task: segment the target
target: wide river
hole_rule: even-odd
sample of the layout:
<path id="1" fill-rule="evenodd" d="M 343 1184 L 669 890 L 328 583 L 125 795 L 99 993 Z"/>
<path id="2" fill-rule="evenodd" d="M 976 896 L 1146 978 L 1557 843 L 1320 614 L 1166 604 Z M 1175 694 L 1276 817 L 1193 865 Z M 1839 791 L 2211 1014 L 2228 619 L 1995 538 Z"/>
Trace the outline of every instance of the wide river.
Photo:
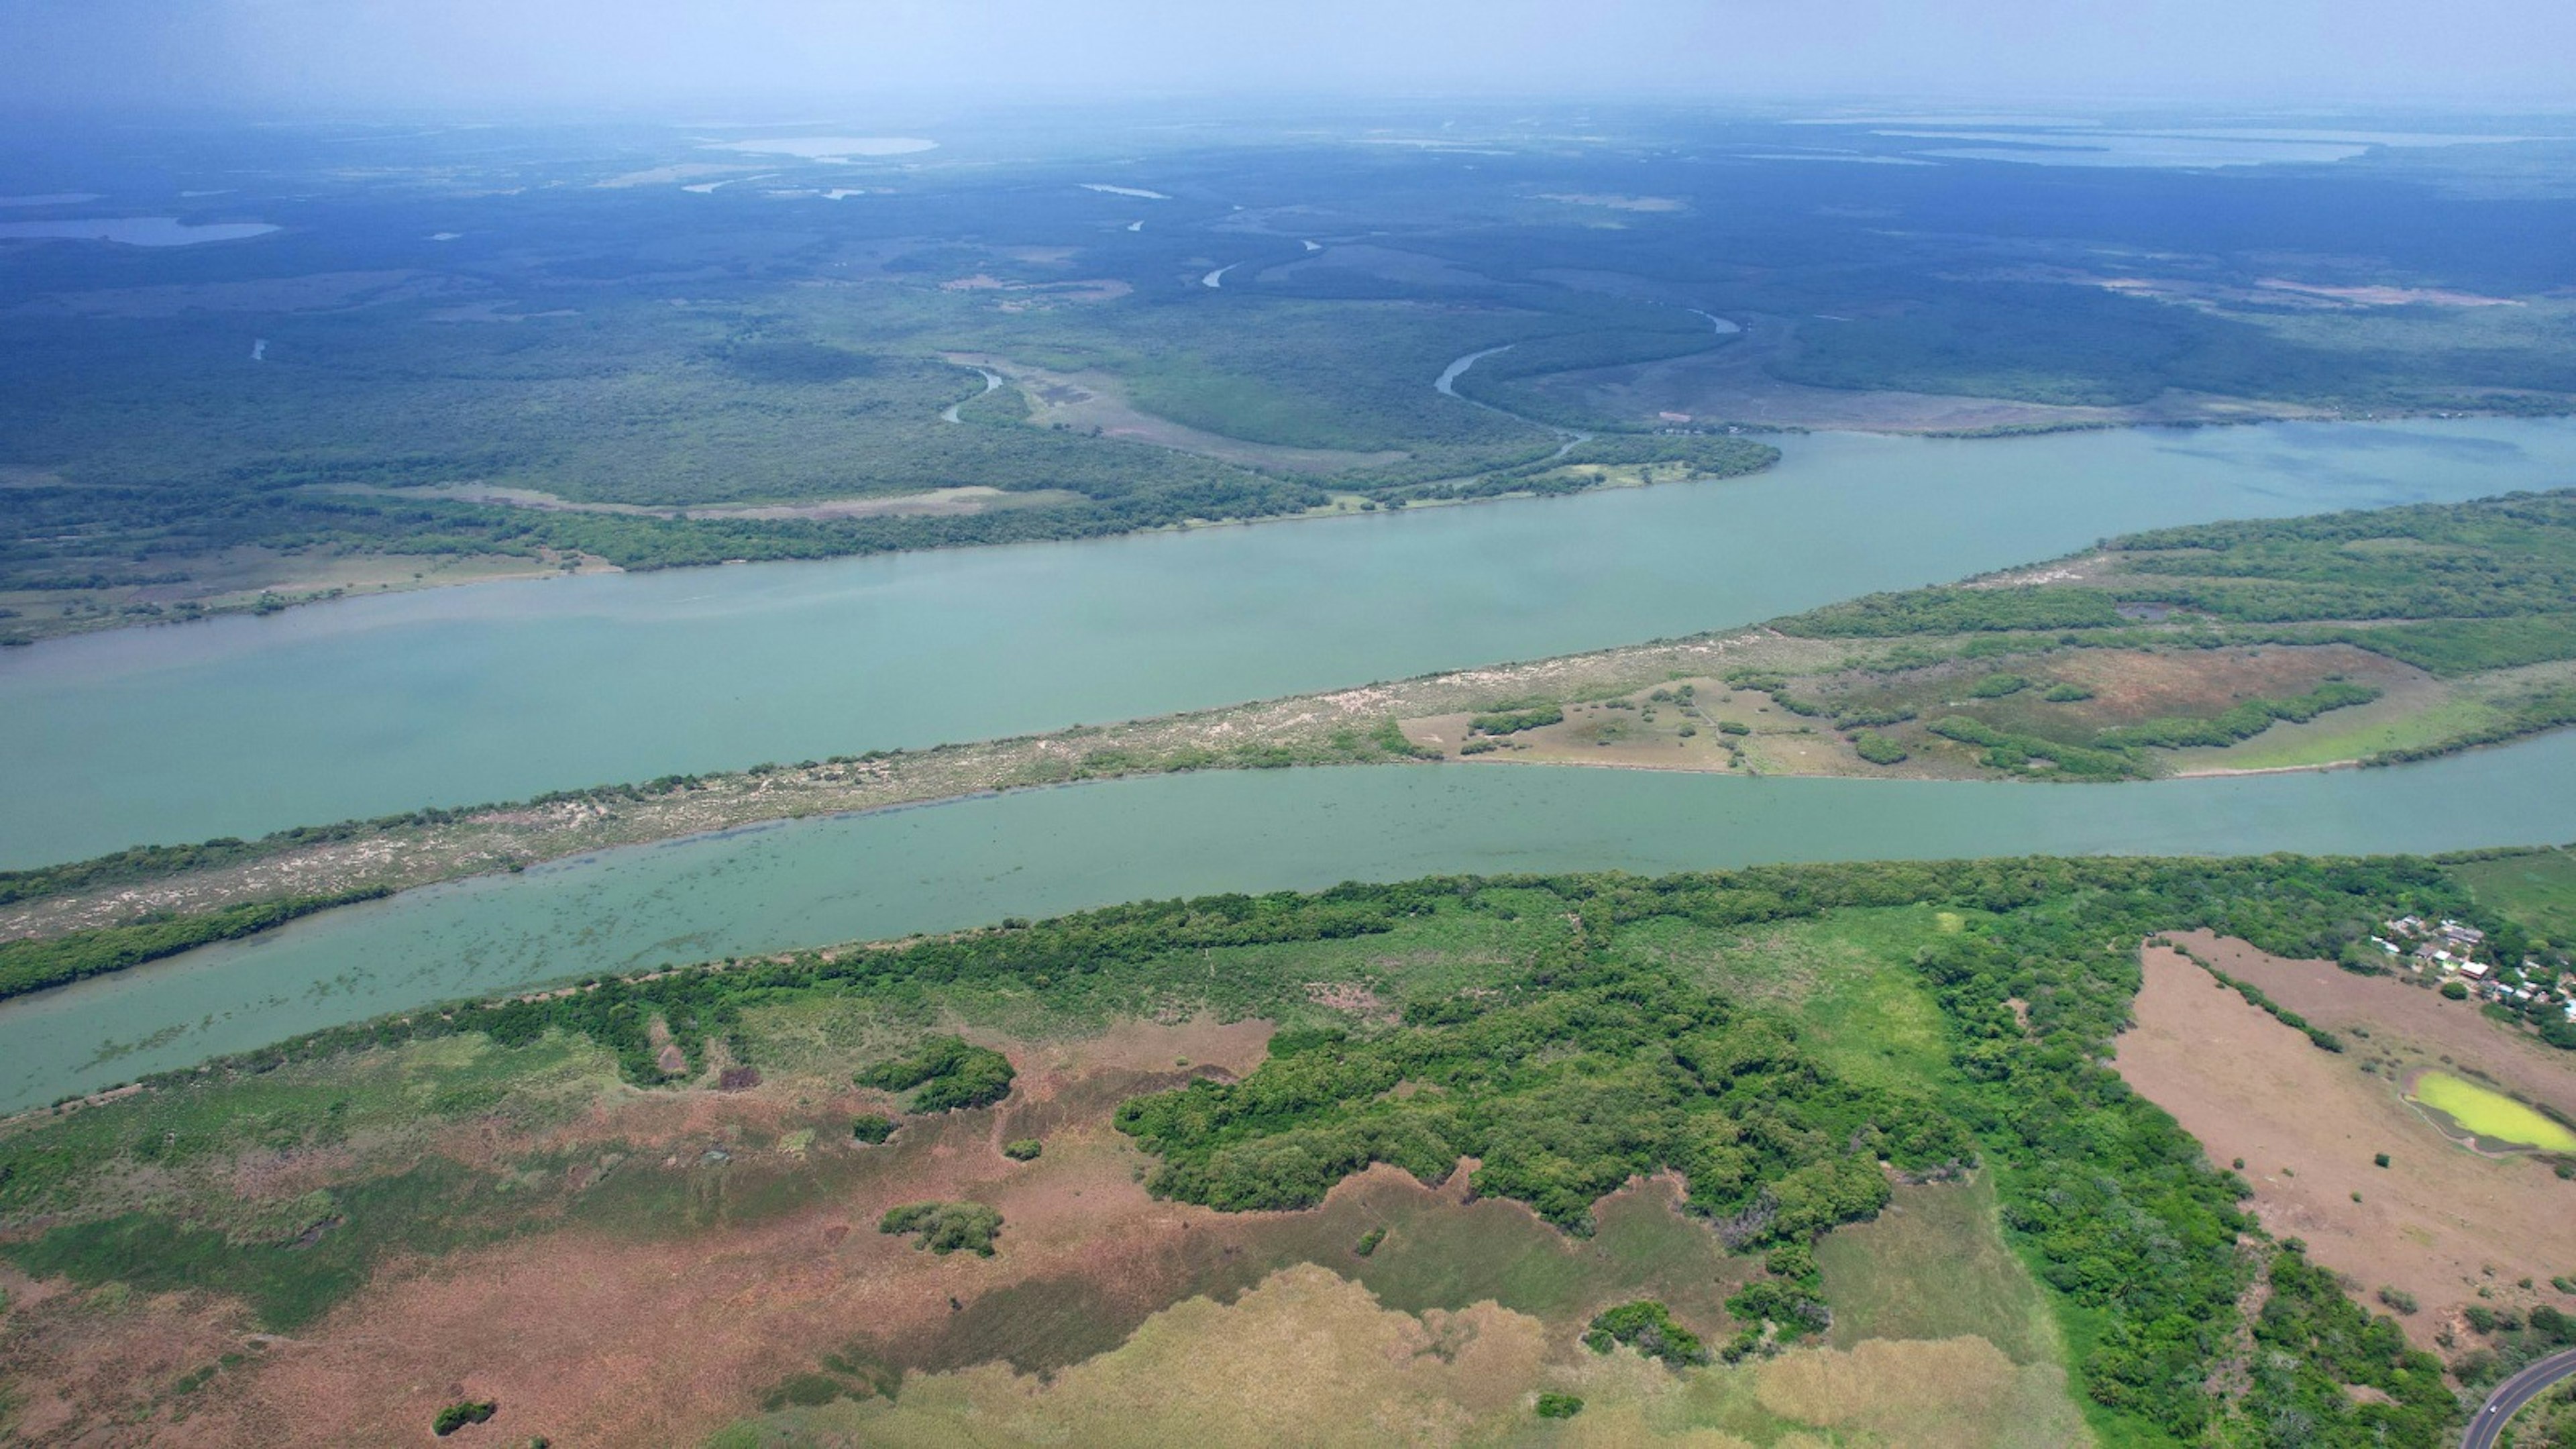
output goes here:
<path id="1" fill-rule="evenodd" d="M 0 1006 L 0 1111 L 389 1011 L 579 975 L 1055 913 L 1137 897 L 1291 888 L 1434 873 L 1617 869 L 1652 872 L 1770 860 L 1975 856 L 2032 852 L 2240 853 L 2426 850 L 2563 840 L 2576 820 L 2576 732 L 2406 768 L 2087 786 L 1737 777 L 1513 765 L 1348 768 L 1170 776 L 976 798 L 934 806 L 783 824 L 613 851 L 506 875 L 437 886 L 307 919 L 252 941 L 219 946 Z"/>
<path id="2" fill-rule="evenodd" d="M 1997 441 L 1942 441 L 1842 435 L 1785 438 L 1782 466 L 1752 480 L 1072 544 L 455 588 L 51 642 L 0 654 L 0 868 L 48 863 L 147 841 L 181 841 L 601 782 L 1035 731 L 1736 625 L 1877 589 L 1910 586 L 2053 556 L 2138 527 L 2481 495 L 2576 482 L 2576 421 L 2469 421 L 2086 433 Z"/>

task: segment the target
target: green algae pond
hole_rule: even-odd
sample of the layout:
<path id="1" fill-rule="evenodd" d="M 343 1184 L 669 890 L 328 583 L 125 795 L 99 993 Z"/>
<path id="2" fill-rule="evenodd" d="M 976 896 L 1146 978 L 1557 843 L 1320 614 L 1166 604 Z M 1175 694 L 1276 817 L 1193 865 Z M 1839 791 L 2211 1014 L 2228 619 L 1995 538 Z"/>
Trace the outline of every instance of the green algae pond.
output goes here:
<path id="1" fill-rule="evenodd" d="M 2426 1071 L 2417 1077 L 2410 1092 L 2416 1104 L 2439 1114 L 2437 1125 L 2453 1125 L 2473 1138 L 2473 1145 L 2491 1149 L 2500 1145 L 2530 1148 L 2551 1152 L 2576 1152 L 2576 1131 L 2501 1093 L 2440 1071 Z"/>

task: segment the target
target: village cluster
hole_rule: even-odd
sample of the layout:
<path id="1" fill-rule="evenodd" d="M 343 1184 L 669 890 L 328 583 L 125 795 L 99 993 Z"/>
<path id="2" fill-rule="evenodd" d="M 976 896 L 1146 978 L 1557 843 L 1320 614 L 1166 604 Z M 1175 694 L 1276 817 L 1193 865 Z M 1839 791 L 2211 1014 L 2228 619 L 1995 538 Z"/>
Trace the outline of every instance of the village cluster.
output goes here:
<path id="1" fill-rule="evenodd" d="M 2387 955 L 2404 958 L 2410 970 L 2418 975 L 2462 982 L 2471 996 L 2528 1009 L 2559 1000 L 2569 1021 L 2576 1021 L 2576 979 L 2561 980 L 2557 967 L 2528 955 L 2515 967 L 2498 963 L 2483 931 L 2448 917 L 2432 924 L 2412 915 L 2382 922 L 2384 934 L 2370 937 Z"/>

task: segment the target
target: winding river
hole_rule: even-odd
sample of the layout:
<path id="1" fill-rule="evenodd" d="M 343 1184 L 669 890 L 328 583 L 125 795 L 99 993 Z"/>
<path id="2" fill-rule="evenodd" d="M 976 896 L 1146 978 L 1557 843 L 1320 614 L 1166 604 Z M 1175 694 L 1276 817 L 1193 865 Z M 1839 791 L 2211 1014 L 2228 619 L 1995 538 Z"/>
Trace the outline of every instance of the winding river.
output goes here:
<path id="1" fill-rule="evenodd" d="M 2059 555 L 2119 531 L 2224 518 L 2468 497 L 2576 482 L 2576 421 L 2469 420 L 2078 433 L 1994 442 L 1841 435 L 1788 436 L 1779 468 L 1739 481 L 1074 543 L 447 588 L 0 650 L 0 868 L 64 861 L 144 841 L 185 841 L 441 804 L 467 804 L 583 784 L 1035 731 L 1725 627 L 1880 589 L 1916 585 Z"/>
<path id="2" fill-rule="evenodd" d="M 2563 840 L 2576 818 L 2576 732 L 2418 766 L 2097 786 L 1739 777 L 1514 765 L 1345 768 L 1151 777 L 768 826 L 608 852 L 504 875 L 438 886 L 305 919 L 274 932 L 0 1006 L 0 1110 L 11 1110 L 323 1027 L 432 1002 L 602 972 L 1047 914 L 1134 898 L 1324 886 L 1343 879 L 1398 879 L 1429 873 L 1618 869 L 1657 872 L 1759 861 L 2061 853 L 2372 852 Z"/>

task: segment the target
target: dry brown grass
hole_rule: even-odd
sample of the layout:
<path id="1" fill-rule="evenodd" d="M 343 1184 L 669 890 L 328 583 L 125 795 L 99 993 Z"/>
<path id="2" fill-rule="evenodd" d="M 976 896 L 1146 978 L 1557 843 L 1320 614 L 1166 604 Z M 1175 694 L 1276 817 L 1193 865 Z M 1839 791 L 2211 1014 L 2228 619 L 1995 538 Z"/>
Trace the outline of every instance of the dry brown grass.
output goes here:
<path id="1" fill-rule="evenodd" d="M 1760 1367 L 1756 1387 L 1763 1406 L 1784 1417 L 1839 1431 L 1859 1430 L 1889 1449 L 2039 1449 L 2087 1442 L 2090 1436 L 2067 1394 L 2064 1370 L 2051 1365 L 2017 1365 L 1982 1337 L 1921 1341 L 1870 1340 L 1848 1350 L 1819 1349 L 1794 1352 Z"/>
<path id="2" fill-rule="evenodd" d="M 2051 659 L 2048 673 L 2094 690 L 2095 699 L 2066 707 L 2072 716 L 2106 727 L 2170 716 L 2212 717 L 2250 698 L 2292 696 L 2310 691 L 2332 675 L 2383 689 L 2430 684 L 2423 672 L 2350 646 L 2337 644 L 2311 647 L 2273 647 L 2155 652 L 2128 650 L 2072 650 Z"/>
<path id="3" fill-rule="evenodd" d="M 1107 1446 L 1455 1444 L 1515 1407 L 1537 1377 L 1547 1346 L 1539 1320 L 1485 1303 L 1454 1312 L 1433 1309 L 1419 1316 L 1382 1308 L 1366 1289 L 1318 1266 L 1304 1265 L 1278 1272 L 1229 1306 L 1197 1297 L 1158 1314 L 1120 1348 L 1042 1379 L 995 1365 L 909 1379 L 896 1403 L 875 1400 L 832 1413 L 849 1443 L 943 1446 L 969 1441 L 992 1444 L 1094 1444 Z M 836 1442 L 817 1432 L 811 1442 Z"/>
<path id="4" fill-rule="evenodd" d="M 2134 1008 L 2136 1025 L 2118 1039 L 2116 1068 L 2135 1089 L 2175 1116 L 2221 1166 L 2242 1158 L 2257 1215 L 2275 1236 L 2304 1238 L 2314 1259 L 2362 1284 L 2364 1295 L 2385 1284 L 2415 1295 L 2424 1311 L 2401 1320 L 2411 1338 L 2424 1345 L 2483 1289 L 2505 1303 L 2532 1296 L 2514 1286 L 2526 1276 L 2541 1284 L 2566 1271 L 2567 1226 L 2576 1191 L 2531 1158 L 2491 1159 L 2455 1146 L 2404 1103 L 2396 1080 L 2361 1070 L 2369 1058 L 2321 1051 L 2174 951 L 2152 946 L 2142 952 L 2145 982 Z M 2388 1169 L 2373 1165 L 2381 1151 L 2392 1157 Z"/>
<path id="5" fill-rule="evenodd" d="M 143 1295 L 113 1287 L 89 1291 L 36 1280 L 0 1265 L 0 1294 L 6 1294 L 11 1325 L 0 1380 L 17 1399 L 15 1418 L 0 1414 L 0 1439 L 10 1444 L 108 1446 L 193 1442 L 203 1438 L 193 1423 L 205 1399 L 223 1387 L 190 1396 L 171 1392 L 184 1376 L 215 1363 L 226 1353 L 259 1354 L 262 1340 L 233 1305 L 178 1295 Z"/>

